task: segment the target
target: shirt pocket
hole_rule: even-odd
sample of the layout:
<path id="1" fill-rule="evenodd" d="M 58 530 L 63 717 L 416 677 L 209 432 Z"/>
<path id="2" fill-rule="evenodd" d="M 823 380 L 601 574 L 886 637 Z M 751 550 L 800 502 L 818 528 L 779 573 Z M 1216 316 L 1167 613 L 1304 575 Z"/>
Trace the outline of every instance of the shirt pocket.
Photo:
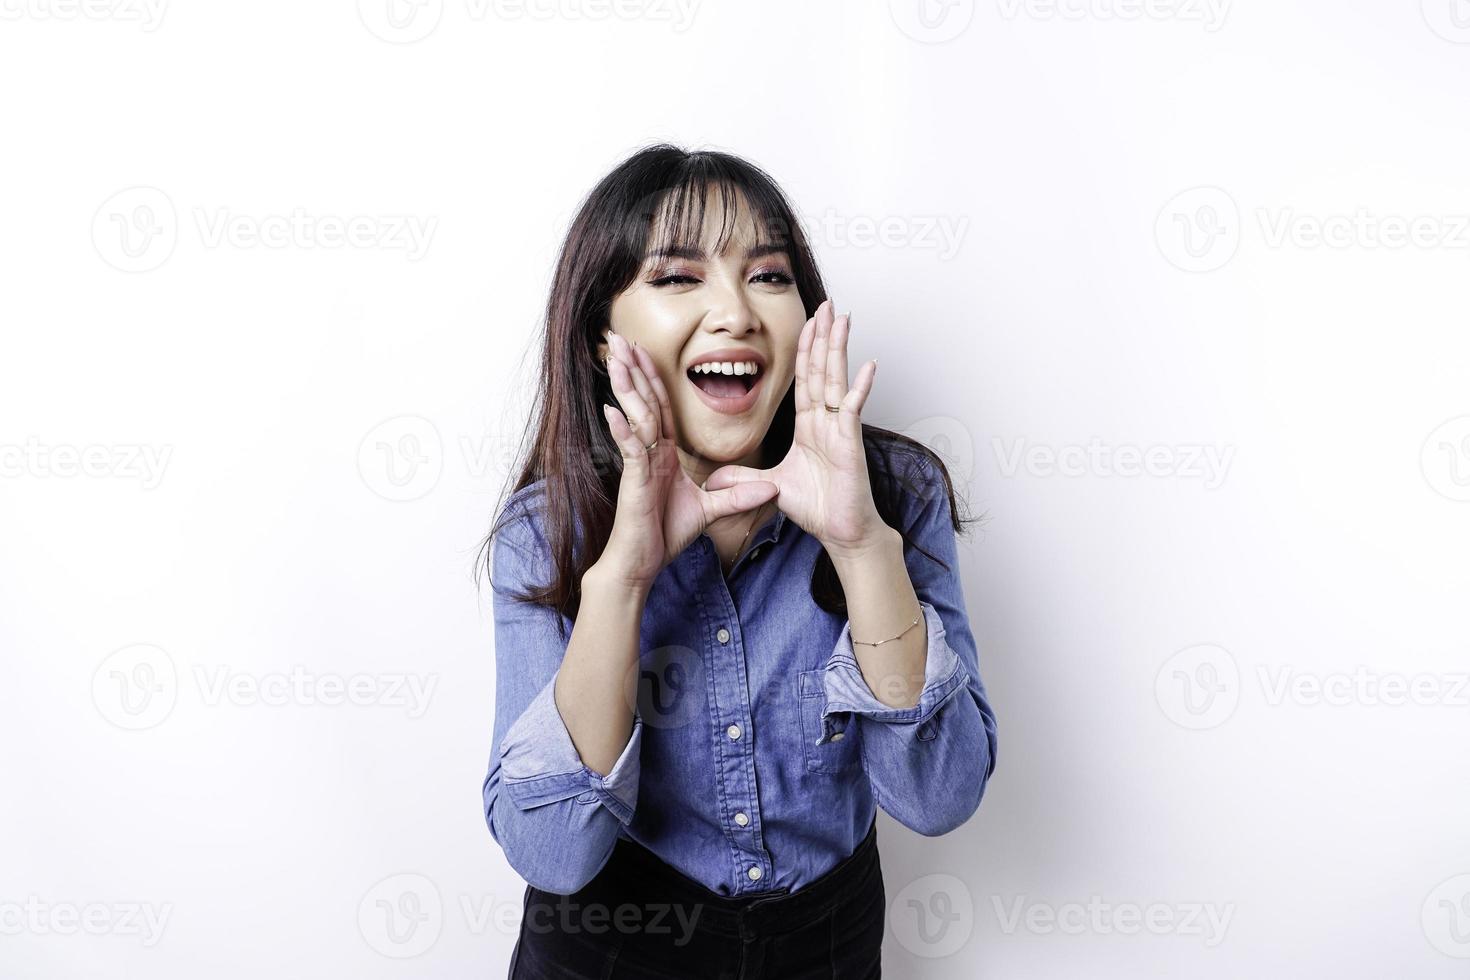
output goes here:
<path id="1" fill-rule="evenodd" d="M 821 745 L 816 743 L 823 733 L 822 718 L 827 703 L 823 680 L 825 668 L 799 672 L 799 690 L 801 733 L 805 768 L 811 773 L 846 774 L 857 770 L 861 764 L 860 728 L 857 717 L 851 712 L 843 711 L 832 714 L 834 729 L 832 737 Z"/>

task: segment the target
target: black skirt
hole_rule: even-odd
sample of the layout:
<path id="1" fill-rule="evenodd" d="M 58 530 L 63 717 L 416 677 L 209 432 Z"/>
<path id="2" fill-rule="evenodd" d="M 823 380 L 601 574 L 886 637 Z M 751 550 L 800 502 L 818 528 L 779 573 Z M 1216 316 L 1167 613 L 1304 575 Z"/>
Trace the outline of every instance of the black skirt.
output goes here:
<path id="1" fill-rule="evenodd" d="M 527 886 L 520 934 L 511 959 L 509 980 L 692 980 L 802 980 L 868 980 L 881 977 L 880 954 L 885 922 L 886 903 L 876 838 L 876 819 L 853 854 L 797 892 L 738 898 L 720 896 L 674 869 L 638 843 L 620 837 L 606 866 L 582 889 L 566 897 Z"/>

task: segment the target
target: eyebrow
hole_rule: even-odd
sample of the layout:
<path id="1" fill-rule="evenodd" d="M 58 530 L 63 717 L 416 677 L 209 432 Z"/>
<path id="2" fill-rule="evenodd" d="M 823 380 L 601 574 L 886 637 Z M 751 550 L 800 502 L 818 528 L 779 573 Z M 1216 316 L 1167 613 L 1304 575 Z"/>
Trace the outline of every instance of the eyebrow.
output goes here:
<path id="1" fill-rule="evenodd" d="M 705 260 L 707 256 L 703 249 L 698 247 L 678 245 L 652 249 L 646 258 L 679 258 L 700 261 Z M 746 250 L 744 258 L 749 259 L 774 254 L 786 255 L 786 247 L 773 243 L 762 243 L 753 246 Z"/>

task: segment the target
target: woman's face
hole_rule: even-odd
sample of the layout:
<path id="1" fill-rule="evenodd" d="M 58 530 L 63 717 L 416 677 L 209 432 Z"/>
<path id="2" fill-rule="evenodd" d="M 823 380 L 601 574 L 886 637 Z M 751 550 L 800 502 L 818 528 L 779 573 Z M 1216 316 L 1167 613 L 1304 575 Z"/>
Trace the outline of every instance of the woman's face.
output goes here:
<path id="1" fill-rule="evenodd" d="M 739 203 L 735 227 L 721 255 L 709 254 L 719 232 L 721 210 L 716 191 L 711 188 L 699 250 L 662 255 L 656 241 L 633 283 L 613 300 L 610 329 L 648 351 L 670 396 L 682 464 L 696 483 L 723 464 L 761 465 L 760 446 L 780 401 L 793 381 L 797 341 L 807 317 L 785 249 L 761 237 L 743 200 Z M 691 372 L 691 367 L 713 354 L 721 362 L 730 362 L 732 374 Z M 759 365 L 754 376 L 743 363 L 754 360 Z"/>

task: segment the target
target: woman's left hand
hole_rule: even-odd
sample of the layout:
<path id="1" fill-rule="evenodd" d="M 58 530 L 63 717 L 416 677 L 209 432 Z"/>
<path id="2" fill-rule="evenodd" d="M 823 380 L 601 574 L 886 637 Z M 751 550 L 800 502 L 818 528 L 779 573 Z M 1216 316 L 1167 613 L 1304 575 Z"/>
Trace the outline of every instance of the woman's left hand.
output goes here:
<path id="1" fill-rule="evenodd" d="M 770 481 L 778 486 L 777 506 L 823 545 L 834 560 L 860 555 L 871 547 L 887 529 L 873 501 L 861 430 L 860 412 L 868 396 L 876 371 L 876 360 L 865 362 L 849 390 L 847 356 L 850 315 L 834 317 L 831 300 L 826 300 L 804 326 L 798 342 L 795 376 L 795 421 L 792 445 L 785 458 L 773 468 L 761 469 L 733 464 L 716 469 L 705 483 L 706 490 L 718 490 L 741 482 Z M 840 406 L 840 411 L 830 412 L 823 405 Z"/>

